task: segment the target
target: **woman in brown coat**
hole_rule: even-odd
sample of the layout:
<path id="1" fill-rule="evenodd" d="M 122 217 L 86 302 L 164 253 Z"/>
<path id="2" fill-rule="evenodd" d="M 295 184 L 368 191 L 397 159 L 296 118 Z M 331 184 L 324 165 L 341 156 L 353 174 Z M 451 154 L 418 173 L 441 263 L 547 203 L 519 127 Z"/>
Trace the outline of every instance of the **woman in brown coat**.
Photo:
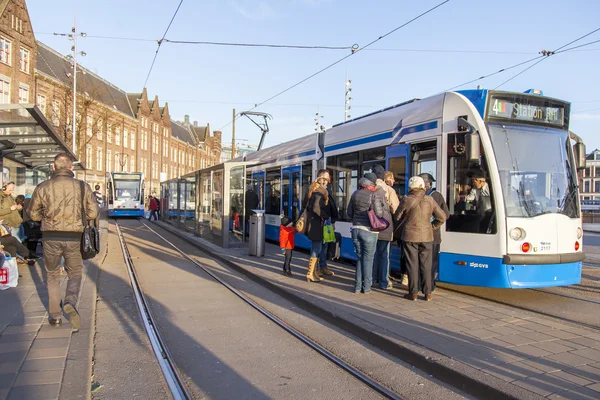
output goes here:
<path id="1" fill-rule="evenodd" d="M 401 227 L 402 250 L 406 259 L 409 283 L 409 293 L 404 297 L 413 301 L 417 299 L 419 279 L 420 274 L 423 284 L 423 292 L 427 301 L 431 301 L 432 277 L 432 247 L 434 239 L 433 231 L 439 228 L 446 220 L 446 215 L 432 197 L 425 195 L 425 184 L 422 178 L 414 175 L 409 181 L 409 194 L 402 198 L 398 211 L 399 226 Z"/>

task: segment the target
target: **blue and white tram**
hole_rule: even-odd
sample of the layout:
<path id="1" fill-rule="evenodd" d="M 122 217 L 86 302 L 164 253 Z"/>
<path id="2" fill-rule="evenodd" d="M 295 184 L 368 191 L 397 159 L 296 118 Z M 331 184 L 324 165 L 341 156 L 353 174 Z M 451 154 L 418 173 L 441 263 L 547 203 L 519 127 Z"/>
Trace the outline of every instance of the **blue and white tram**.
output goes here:
<path id="1" fill-rule="evenodd" d="M 261 164 L 251 168 L 249 177 L 260 200 L 259 208 L 266 209 L 267 239 L 278 240 L 279 213 L 295 218 L 300 213 L 302 196 L 319 165 L 325 161 L 327 168 L 333 172 L 332 184 L 341 219 L 336 225 L 336 231 L 342 235 L 341 257 L 355 259 L 350 233 L 351 224 L 346 216 L 346 207 L 361 175 L 379 163 L 396 176 L 395 186 L 400 196 L 407 193 L 406 183 L 411 175 L 428 172 L 435 176 L 437 189 L 446 198 L 451 216 L 442 228 L 439 280 L 453 284 L 505 288 L 529 288 L 574 284 L 580 281 L 583 255 L 579 197 L 575 159 L 568 129 L 570 103 L 534 94 L 479 90 L 443 93 L 423 100 L 413 100 L 334 126 L 322 135 L 313 135 L 251 154 L 246 158 Z M 482 186 L 487 198 L 478 203 L 472 199 L 475 186 Z M 399 269 L 399 249 L 392 250 L 392 269 Z M 296 246 L 309 248 L 308 239 L 298 234 Z"/>
<path id="2" fill-rule="evenodd" d="M 131 173 L 127 172 L 110 172 L 108 178 L 107 192 L 108 196 L 108 217 L 143 217 L 145 214 L 144 201 L 144 174 L 136 172 Z"/>

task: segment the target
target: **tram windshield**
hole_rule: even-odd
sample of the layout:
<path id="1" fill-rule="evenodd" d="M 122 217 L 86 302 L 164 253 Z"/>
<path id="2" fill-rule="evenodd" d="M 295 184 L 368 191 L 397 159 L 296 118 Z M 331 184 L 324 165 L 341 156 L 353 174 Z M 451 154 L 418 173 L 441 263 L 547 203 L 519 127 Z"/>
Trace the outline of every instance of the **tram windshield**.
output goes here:
<path id="1" fill-rule="evenodd" d="M 510 124 L 489 124 L 488 128 L 490 133 L 499 170 L 507 217 L 533 217 L 544 214 L 558 213 L 573 218 L 579 217 L 577 177 L 572 162 L 572 152 L 570 139 L 567 131 L 546 127 Z"/>
<path id="2" fill-rule="evenodd" d="M 125 200 L 130 200 L 139 201 L 140 190 L 140 183 L 139 178 L 132 177 L 131 180 L 123 180 L 119 179 L 114 181 L 115 191 L 115 195 L 116 199 Z"/>

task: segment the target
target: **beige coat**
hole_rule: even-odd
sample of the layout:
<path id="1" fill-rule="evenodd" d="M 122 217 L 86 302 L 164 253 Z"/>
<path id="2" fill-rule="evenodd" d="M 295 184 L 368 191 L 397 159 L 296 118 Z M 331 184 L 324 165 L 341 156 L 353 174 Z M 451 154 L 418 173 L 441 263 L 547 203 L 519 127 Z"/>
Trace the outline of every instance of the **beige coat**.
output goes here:
<path id="1" fill-rule="evenodd" d="M 424 189 L 412 190 L 408 195 L 403 197 L 400 203 L 398 214 L 399 226 L 401 230 L 401 239 L 406 242 L 416 243 L 427 242 L 433 242 L 434 239 L 433 230 L 438 229 L 446 220 L 446 215 L 436 202 L 431 196 L 426 196 Z M 431 223 L 432 216 L 436 219 Z"/>

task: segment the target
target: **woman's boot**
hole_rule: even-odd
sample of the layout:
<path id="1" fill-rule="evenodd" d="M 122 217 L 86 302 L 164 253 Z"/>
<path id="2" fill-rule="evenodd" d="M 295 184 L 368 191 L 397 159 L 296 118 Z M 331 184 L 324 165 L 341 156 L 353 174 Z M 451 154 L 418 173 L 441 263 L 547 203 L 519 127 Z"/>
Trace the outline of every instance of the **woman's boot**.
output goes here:
<path id="1" fill-rule="evenodd" d="M 307 282 L 320 282 L 322 279 L 315 273 L 316 267 L 318 260 L 318 258 L 310 258 L 309 261 L 308 271 L 306 276 L 307 280 Z"/>

